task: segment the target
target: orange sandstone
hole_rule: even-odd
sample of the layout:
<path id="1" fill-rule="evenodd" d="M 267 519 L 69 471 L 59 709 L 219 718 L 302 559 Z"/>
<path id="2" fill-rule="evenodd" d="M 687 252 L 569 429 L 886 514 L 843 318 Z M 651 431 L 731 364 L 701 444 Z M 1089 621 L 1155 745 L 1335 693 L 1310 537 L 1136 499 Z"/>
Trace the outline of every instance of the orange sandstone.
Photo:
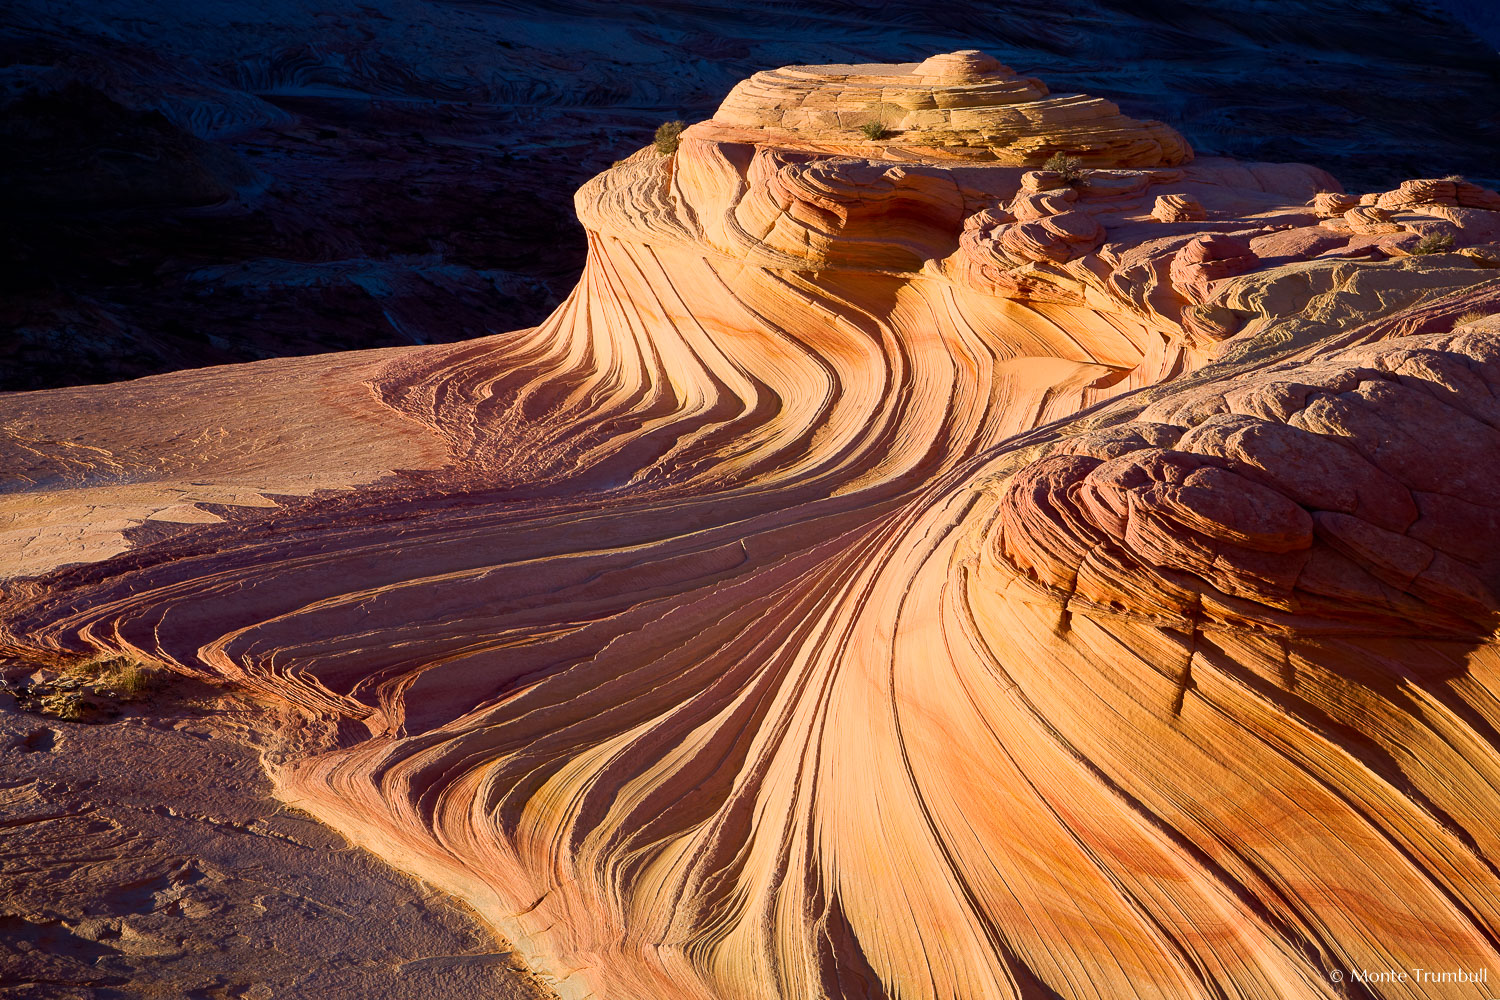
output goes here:
<path id="1" fill-rule="evenodd" d="M 289 752 L 271 764 L 281 794 L 392 861 L 465 897 L 571 997 L 1342 998 L 1336 970 L 1500 968 L 1500 740 L 1500 603 L 1500 282 L 1494 193 L 1448 180 L 1412 182 L 1363 203 L 1315 167 L 1195 159 L 1179 135 L 1090 97 L 1055 95 L 977 52 L 901 66 L 793 67 L 753 76 L 668 156 L 643 149 L 577 193 L 591 253 L 580 287 L 542 327 L 464 344 L 191 372 L 115 387 L 0 397 L 6 448 L 26 463 L 0 498 L 10 552 L 49 551 L 11 564 L 2 634 L 17 649 L 116 649 L 219 675 L 298 709 Z M 1484 986 L 1406 980 L 1368 986 L 1380 998 L 1485 997 Z M 1055 150 L 1083 158 L 1081 184 L 1036 168 Z M 1455 252 L 1409 256 L 1419 232 L 1441 225 Z M 115 511 L 107 541 L 91 528 L 89 509 Z"/>

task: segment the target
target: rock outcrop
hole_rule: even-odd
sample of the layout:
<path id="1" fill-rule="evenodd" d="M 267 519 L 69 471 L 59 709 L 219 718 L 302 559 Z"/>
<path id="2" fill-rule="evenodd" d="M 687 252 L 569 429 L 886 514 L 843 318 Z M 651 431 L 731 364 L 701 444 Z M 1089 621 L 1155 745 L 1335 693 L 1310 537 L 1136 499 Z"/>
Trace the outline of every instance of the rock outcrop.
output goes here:
<path id="1" fill-rule="evenodd" d="M 1134 117 L 1167 116 L 1200 147 L 1247 159 L 1306 159 L 1364 187 L 1392 187 L 1408 163 L 1461 172 L 1494 187 L 1500 120 L 1488 114 L 1500 55 L 1426 2 L 1275 0 L 1248 17 L 1219 17 L 1220 1 L 1010 0 L 1000 15 L 990 3 L 899 0 L 831 7 L 826 0 L 780 0 L 772 6 L 712 0 L 686 11 L 662 0 L 621 0 L 582 7 L 573 0 L 411 5 L 410 0 L 324 0 L 222 6 L 137 0 L 9 0 L 0 16 L 0 218 L 0 392 L 119 381 L 175 370 L 341 350 L 454 342 L 540 323 L 578 281 L 587 247 L 569 200 L 579 185 L 643 144 L 664 119 L 705 120 L 736 83 L 776 62 L 907 62 L 966 46 L 1000 46 L 1013 67 L 1043 67 L 1054 90 L 1112 95 Z"/>
<path id="2" fill-rule="evenodd" d="M 13 474 L 0 499 L 8 566 L 0 633 L 14 654 L 115 650 L 220 677 L 296 712 L 271 771 L 281 795 L 393 862 L 463 896 L 574 998 L 1341 998 L 1354 969 L 1471 973 L 1500 963 L 1500 739 L 1500 481 L 1500 272 L 1490 191 L 1428 179 L 1355 199 L 1316 167 L 1196 158 L 1166 125 L 1130 120 L 1096 98 L 1060 97 L 974 51 L 903 65 L 793 67 L 753 77 L 666 156 L 644 148 L 578 191 L 590 257 L 580 286 L 542 326 L 468 343 L 181 373 L 117 387 L 0 397 Z M 1379 998 L 1486 997 L 1483 983 L 1406 977 L 1360 987 Z M 1053 151 L 1079 157 L 1080 172 L 1038 169 Z"/>
<path id="3" fill-rule="evenodd" d="M 1141 123 L 1124 116 L 1110 102 L 1084 95 L 1051 95 L 1043 81 L 1017 75 L 1010 67 L 975 49 L 934 56 L 916 65 L 800 66 L 758 73 L 733 89 L 713 118 L 719 135 L 728 137 L 741 129 L 749 141 L 787 143 L 806 150 L 870 153 L 872 148 L 891 147 L 890 158 L 968 159 L 1009 164 L 1039 164 L 1055 151 L 1066 150 L 1086 162 L 1111 166 L 1154 166 L 1176 164 L 1191 159 L 1191 150 L 1181 136 L 1160 122 Z M 871 126 L 884 135 L 865 135 L 860 128 Z"/>

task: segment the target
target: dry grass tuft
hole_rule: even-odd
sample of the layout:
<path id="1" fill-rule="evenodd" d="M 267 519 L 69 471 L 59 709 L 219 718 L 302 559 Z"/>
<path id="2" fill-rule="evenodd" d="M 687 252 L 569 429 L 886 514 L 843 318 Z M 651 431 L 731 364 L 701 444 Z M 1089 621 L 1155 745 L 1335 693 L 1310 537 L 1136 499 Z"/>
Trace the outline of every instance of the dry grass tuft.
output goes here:
<path id="1" fill-rule="evenodd" d="M 8 669 L 0 678 L 0 688 L 10 692 L 21 710 L 38 713 L 68 722 L 91 723 L 107 721 L 120 715 L 124 704 L 152 701 L 173 675 L 162 665 L 145 662 L 121 654 L 102 654 L 89 658 L 43 653 L 3 661 Z M 30 672 L 24 677 L 16 677 L 17 667 Z"/>
<path id="2" fill-rule="evenodd" d="M 91 676 L 91 686 L 103 692 L 107 692 L 119 701 L 139 701 L 149 696 L 159 685 L 163 678 L 161 669 L 121 656 L 117 656 L 90 661 L 81 667 Z"/>

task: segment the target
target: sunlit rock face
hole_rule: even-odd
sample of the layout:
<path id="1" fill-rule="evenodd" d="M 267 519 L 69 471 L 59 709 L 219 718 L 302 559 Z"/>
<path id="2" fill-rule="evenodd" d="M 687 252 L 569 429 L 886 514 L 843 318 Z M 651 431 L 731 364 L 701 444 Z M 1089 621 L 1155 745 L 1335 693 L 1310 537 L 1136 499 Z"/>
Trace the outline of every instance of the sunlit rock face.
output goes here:
<path id="1" fill-rule="evenodd" d="M 396 863 L 464 896 L 574 998 L 1338 998 L 1346 970 L 1500 968 L 1497 590 L 1500 586 L 1500 275 L 1495 194 L 1463 181 L 1419 180 L 1363 200 L 1314 167 L 1195 158 L 1180 136 L 1094 98 L 1059 96 L 975 51 L 898 65 L 793 67 L 754 76 L 667 156 L 646 148 L 583 186 L 576 199 L 590 260 L 570 299 L 540 327 L 468 343 L 208 370 L 106 388 L 0 397 L 9 469 L 0 552 L 17 561 L 3 607 L 6 642 L 24 649 L 117 649 L 223 677 L 296 712 L 267 761 L 282 795 Z M 1367 997 L 1484 997 L 1484 984 L 1372 982 Z M 1054 151 L 1081 159 L 1081 179 L 1042 168 Z"/>
<path id="2" fill-rule="evenodd" d="M 759 73 L 734 88 L 713 119 L 721 130 L 748 129 L 751 142 L 790 142 L 804 149 L 845 150 L 855 127 L 876 124 L 899 141 L 898 157 L 964 158 L 1013 164 L 1032 162 L 1050 150 L 1067 149 L 1110 166 L 1153 166 L 1178 163 L 1192 157 L 1187 144 L 1176 132 L 1158 122 L 1140 123 L 1122 115 L 1112 103 L 1084 95 L 1051 95 L 1043 81 L 1020 76 L 994 58 L 974 49 L 934 56 L 916 65 L 817 66 L 793 67 Z M 865 136 L 874 142 L 885 137 Z"/>

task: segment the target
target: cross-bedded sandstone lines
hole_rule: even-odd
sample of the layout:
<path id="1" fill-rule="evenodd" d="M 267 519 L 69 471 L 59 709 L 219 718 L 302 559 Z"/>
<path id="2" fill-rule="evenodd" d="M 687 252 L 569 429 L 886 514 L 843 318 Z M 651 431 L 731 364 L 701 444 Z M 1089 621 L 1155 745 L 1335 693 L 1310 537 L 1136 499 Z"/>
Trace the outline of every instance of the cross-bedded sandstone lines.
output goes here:
<path id="1" fill-rule="evenodd" d="M 1256 996 L 1346 995 L 1326 985 L 1352 969 L 1482 969 L 1496 962 L 1496 847 L 1485 813 L 1495 806 L 1497 708 L 1495 489 L 1482 483 L 1496 452 L 1492 389 L 1497 337 L 1479 330 L 1385 342 L 1169 395 L 1129 421 L 1079 435 L 994 484 L 987 515 L 963 574 L 965 608 L 1014 704 L 1006 722 L 1025 720 L 1048 737 L 1026 747 L 1063 755 L 1077 783 L 1038 768 L 1030 786 L 1055 800 L 1074 836 L 1192 965 L 1257 956 L 1258 971 L 1220 967 L 1207 977 Z M 1479 986 L 1420 981 L 1371 986 L 1377 996 L 1480 996 Z M 1223 922 L 1205 915 L 1227 905 L 1235 917 Z"/>
<path id="2" fill-rule="evenodd" d="M 1145 409 L 1136 420 L 1078 436 L 1015 476 L 1006 490 L 997 549 L 1030 576 L 1098 608 L 1128 611 L 1151 619 L 1302 634 L 1323 629 L 1481 640 L 1494 633 L 1500 565 L 1500 480 L 1493 465 L 1475 458 L 1500 454 L 1500 411 L 1494 402 L 1500 347 L 1492 333 L 1476 332 L 1403 338 L 1241 375 L 1169 397 Z"/>
<path id="3" fill-rule="evenodd" d="M 85 430 L 113 405 L 109 388 L 0 399 L 7 441 L 35 470 L 0 501 L 16 532 L 59 536 L 53 571 L 7 583 L 3 637 L 24 650 L 120 649 L 220 675 L 296 710 L 271 768 L 282 794 L 398 864 L 460 894 L 521 947 L 567 998 L 1345 998 L 1333 973 L 1356 968 L 1473 969 L 1500 962 L 1492 816 L 1500 803 L 1496 603 L 1499 304 L 1491 194 L 1460 181 L 1425 181 L 1355 199 L 1315 167 L 1196 160 L 1165 126 L 1125 120 L 1101 101 L 1056 98 L 977 53 L 958 53 L 905 67 L 797 67 L 755 77 L 666 157 L 645 149 L 584 186 L 576 202 L 591 241 L 583 282 L 544 325 L 477 342 L 319 362 L 275 362 L 136 382 L 131 400 L 177 399 L 175 438 L 134 410 L 107 433 Z M 110 549 L 71 542 L 32 511 L 51 490 L 60 505 L 118 504 L 125 526 Z M 910 112 L 878 149 L 853 137 L 874 102 Z M 1370 986 L 1367 996 L 1449 998 L 1469 988 L 1409 981 Z M 1085 156 L 1081 182 L 1038 167 L 1054 148 Z M 275 404 L 279 419 L 246 420 L 233 385 Z M 202 519 L 141 522 L 167 500 L 213 515 Z M 1432 234 L 1452 236 L 1451 252 L 1417 252 Z M 112 460 L 73 461 L 78 446 L 107 450 Z M 236 504 L 226 482 L 268 507 Z"/>

